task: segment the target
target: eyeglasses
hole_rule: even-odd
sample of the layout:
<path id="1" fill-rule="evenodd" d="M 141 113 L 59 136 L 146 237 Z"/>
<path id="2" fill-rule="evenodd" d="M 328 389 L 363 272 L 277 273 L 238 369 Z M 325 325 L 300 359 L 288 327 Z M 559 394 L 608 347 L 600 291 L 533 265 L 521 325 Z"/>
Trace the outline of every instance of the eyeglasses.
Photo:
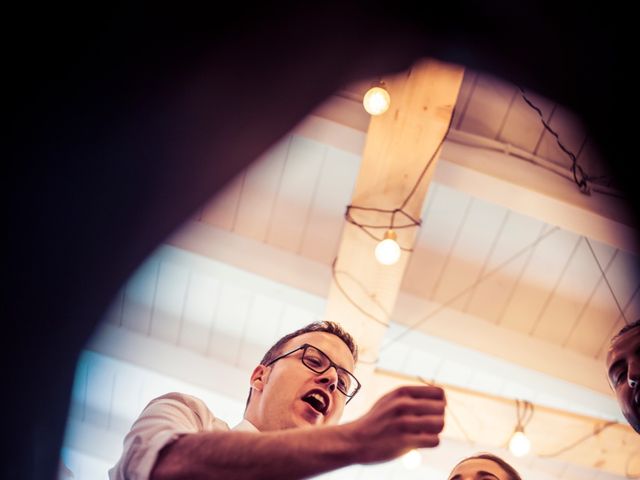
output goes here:
<path id="1" fill-rule="evenodd" d="M 317 348 L 309 344 L 305 344 L 279 356 L 264 366 L 269 366 L 273 364 L 277 361 L 290 355 L 300 350 L 303 350 L 301 361 L 308 368 L 314 372 L 320 374 L 324 373 L 332 367 L 336 369 L 338 379 L 337 382 L 337 389 L 348 398 L 347 403 L 353 398 L 360 388 L 362 386 L 352 373 L 337 365 L 323 352 Z"/>

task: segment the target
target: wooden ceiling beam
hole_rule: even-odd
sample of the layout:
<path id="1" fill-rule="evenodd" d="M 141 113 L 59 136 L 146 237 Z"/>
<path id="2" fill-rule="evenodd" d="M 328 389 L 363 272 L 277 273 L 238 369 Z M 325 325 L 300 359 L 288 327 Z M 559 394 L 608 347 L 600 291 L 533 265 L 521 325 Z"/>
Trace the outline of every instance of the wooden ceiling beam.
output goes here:
<path id="1" fill-rule="evenodd" d="M 441 145 L 448 128 L 463 76 L 462 67 L 431 60 L 417 62 L 409 71 L 384 80 L 391 99 L 391 106 L 385 114 L 371 118 L 358 177 L 352 198 L 352 206 L 385 210 L 401 208 L 406 215 L 419 220 L 430 181 L 435 168 Z M 354 224 L 346 222 L 334 267 L 334 276 L 327 301 L 326 318 L 340 322 L 354 335 L 360 346 L 360 370 L 376 361 L 379 347 L 400 289 L 401 282 L 408 259 L 408 252 L 404 252 L 396 264 L 389 266 L 380 265 L 373 256 L 377 242 L 371 235 L 381 238 L 391 221 L 391 213 L 376 211 L 353 210 L 352 215 L 358 223 L 381 227 L 367 229 L 368 233 Z M 412 249 L 417 236 L 418 227 L 396 229 L 401 248 Z M 395 219 L 397 223 L 407 223 L 407 217 L 398 213 Z"/>

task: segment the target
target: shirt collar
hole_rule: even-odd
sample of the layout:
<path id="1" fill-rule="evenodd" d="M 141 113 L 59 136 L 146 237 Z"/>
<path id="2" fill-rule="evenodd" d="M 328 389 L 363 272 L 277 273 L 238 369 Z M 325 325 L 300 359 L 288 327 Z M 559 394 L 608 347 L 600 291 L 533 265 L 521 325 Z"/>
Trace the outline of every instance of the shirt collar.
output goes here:
<path id="1" fill-rule="evenodd" d="M 234 427 L 233 426 L 232 430 L 237 431 L 256 432 L 260 431 L 250 422 L 246 419 L 242 418 L 244 419 Z"/>

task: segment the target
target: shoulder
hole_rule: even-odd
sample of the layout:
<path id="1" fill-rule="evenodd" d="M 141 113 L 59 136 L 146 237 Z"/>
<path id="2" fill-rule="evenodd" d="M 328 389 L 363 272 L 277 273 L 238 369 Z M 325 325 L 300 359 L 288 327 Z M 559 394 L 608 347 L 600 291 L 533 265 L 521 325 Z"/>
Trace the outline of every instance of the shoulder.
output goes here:
<path id="1" fill-rule="evenodd" d="M 141 416 L 162 417 L 185 421 L 192 425 L 197 431 L 216 430 L 229 430 L 228 425 L 222 420 L 216 417 L 207 406 L 204 401 L 194 396 L 178 392 L 171 392 L 155 398 L 146 406 Z"/>

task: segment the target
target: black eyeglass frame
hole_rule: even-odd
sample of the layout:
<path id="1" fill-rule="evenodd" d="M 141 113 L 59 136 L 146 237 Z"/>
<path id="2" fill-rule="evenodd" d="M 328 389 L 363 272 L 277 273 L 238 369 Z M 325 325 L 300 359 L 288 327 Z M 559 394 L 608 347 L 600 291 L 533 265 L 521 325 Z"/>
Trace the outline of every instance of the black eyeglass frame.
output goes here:
<path id="1" fill-rule="evenodd" d="M 303 350 L 301 361 L 305 367 L 318 374 L 322 374 L 329 370 L 333 366 L 336 370 L 336 372 L 343 371 L 356 382 L 356 388 L 353 393 L 350 395 L 342 390 L 338 384 L 335 385 L 338 391 L 347 397 L 346 404 L 354 397 L 361 388 L 361 384 L 353 374 L 347 370 L 334 363 L 328 355 L 318 348 L 310 344 L 306 343 L 298 347 L 277 357 L 266 364 L 265 366 L 270 366 L 279 360 L 289 356 L 294 353 L 300 350 Z M 329 364 L 326 368 L 320 371 L 307 364 L 304 360 L 306 352 L 309 347 L 310 347 L 316 350 L 328 360 Z"/>

